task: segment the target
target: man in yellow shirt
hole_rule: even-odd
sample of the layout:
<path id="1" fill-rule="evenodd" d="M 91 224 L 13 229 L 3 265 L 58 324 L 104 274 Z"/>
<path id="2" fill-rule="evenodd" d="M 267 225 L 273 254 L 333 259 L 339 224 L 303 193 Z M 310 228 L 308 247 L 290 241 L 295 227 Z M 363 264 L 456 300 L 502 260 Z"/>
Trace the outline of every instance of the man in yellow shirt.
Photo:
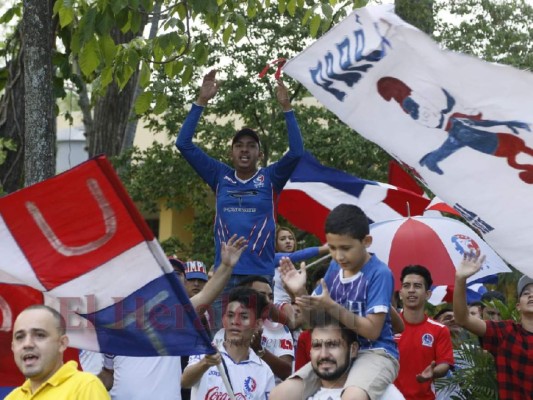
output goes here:
<path id="1" fill-rule="evenodd" d="M 95 375 L 79 371 L 75 360 L 63 364 L 63 353 L 68 345 L 64 319 L 56 310 L 44 305 L 33 305 L 21 312 L 15 321 L 13 332 L 12 349 L 15 361 L 18 367 L 27 379 L 22 386 L 16 389 L 7 396 L 6 400 L 32 399 L 39 400 L 55 400 L 62 399 L 91 400 L 110 399 L 109 395 L 101 382 Z"/>

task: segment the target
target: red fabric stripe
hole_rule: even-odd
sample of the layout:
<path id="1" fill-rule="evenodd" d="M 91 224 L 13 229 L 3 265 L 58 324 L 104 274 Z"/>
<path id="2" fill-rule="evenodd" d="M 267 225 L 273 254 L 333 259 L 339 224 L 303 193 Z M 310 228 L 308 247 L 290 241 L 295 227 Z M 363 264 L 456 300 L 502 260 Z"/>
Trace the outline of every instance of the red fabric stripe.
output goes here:
<path id="1" fill-rule="evenodd" d="M 94 159 L 115 190 L 115 194 L 119 197 L 130 216 L 146 240 L 151 241 L 155 239 L 155 237 L 152 231 L 149 227 L 144 218 L 138 210 L 119 178 L 112 166 L 105 156 L 100 156 Z"/>
<path id="2" fill-rule="evenodd" d="M 0 199 L 0 211 L 12 235 L 22 250 L 42 284 L 49 290 L 92 270 L 111 259 L 145 240 L 148 235 L 146 229 L 138 230 L 144 225 L 138 220 L 132 220 L 131 201 L 124 202 L 127 196 L 115 175 L 109 173 L 110 167 L 104 159 L 91 160 L 67 172 Z M 33 203 L 62 244 L 71 249 L 86 245 L 94 245 L 92 249 L 82 254 L 63 254 L 53 246 L 28 209 L 28 203 Z M 107 232 L 113 233 L 106 236 L 106 227 L 101 207 L 89 188 L 90 184 L 96 182 L 104 198 L 109 204 L 109 214 L 105 220 L 117 222 L 115 232 L 107 226 Z"/>
<path id="3" fill-rule="evenodd" d="M 327 216 L 330 210 L 317 202 L 311 197 L 304 192 L 297 190 L 292 190 L 288 189 L 281 192 L 278 212 L 294 225 L 303 230 L 311 233 L 318 237 L 321 242 L 325 242 L 324 224 Z"/>
<path id="4" fill-rule="evenodd" d="M 396 161 L 392 160 L 389 162 L 388 177 L 388 182 L 392 185 L 408 190 L 422 196 L 424 195 L 424 190 L 409 173 L 407 173 Z"/>
<path id="5" fill-rule="evenodd" d="M 424 215 L 423 214 L 427 206 L 430 202 L 430 200 L 409 191 L 399 188 L 395 190 L 387 190 L 387 194 L 383 202 L 401 215 L 406 216 Z"/>

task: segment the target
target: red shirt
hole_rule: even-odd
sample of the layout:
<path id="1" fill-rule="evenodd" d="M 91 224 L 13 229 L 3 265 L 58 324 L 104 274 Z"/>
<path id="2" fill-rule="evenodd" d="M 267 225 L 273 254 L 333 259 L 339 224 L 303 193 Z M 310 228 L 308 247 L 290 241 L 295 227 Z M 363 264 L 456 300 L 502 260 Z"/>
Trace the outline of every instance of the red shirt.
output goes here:
<path id="1" fill-rule="evenodd" d="M 519 324 L 512 321 L 503 321 L 497 322 L 489 321 L 485 321 L 487 330 L 482 339 L 483 348 L 490 352 L 494 357 L 496 366 L 499 398 L 501 400 L 533 400 L 533 333 L 527 331 Z"/>
<path id="2" fill-rule="evenodd" d="M 298 338 L 295 354 L 295 372 L 312 360 L 310 360 L 311 340 L 311 330 L 306 330 L 302 331 Z"/>
<path id="3" fill-rule="evenodd" d="M 426 316 L 424 321 L 418 324 L 410 324 L 403 317 L 403 312 L 401 315 L 405 325 L 404 331 L 400 334 L 395 335 L 395 339 L 398 345 L 400 368 L 398 376 L 394 383 L 407 400 L 435 400 L 435 394 L 433 388 L 432 381 L 421 383 L 417 382 L 416 375 L 419 374 L 434 361 L 438 364 L 444 364 L 454 365 L 453 350 L 450 332 L 447 327 L 431 319 Z"/>

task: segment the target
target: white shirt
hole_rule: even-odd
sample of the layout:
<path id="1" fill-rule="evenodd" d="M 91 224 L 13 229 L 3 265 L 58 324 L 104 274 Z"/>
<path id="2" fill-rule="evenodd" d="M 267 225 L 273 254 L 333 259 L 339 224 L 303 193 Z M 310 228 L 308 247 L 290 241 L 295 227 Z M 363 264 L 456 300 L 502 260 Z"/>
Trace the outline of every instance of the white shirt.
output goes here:
<path id="1" fill-rule="evenodd" d="M 338 400 L 341 398 L 341 394 L 344 389 L 342 388 L 322 388 L 312 396 L 308 397 L 308 400 Z M 401 393 L 393 384 L 390 384 L 380 399 L 383 400 L 405 400 L 404 396 Z"/>
<path id="2" fill-rule="evenodd" d="M 341 398 L 341 393 L 342 395 L 343 388 L 342 387 L 340 388 L 322 388 L 312 396 L 308 397 L 308 399 L 306 400 L 337 400 Z"/>
<path id="3" fill-rule="evenodd" d="M 269 366 L 262 360 L 250 349 L 248 359 L 239 363 L 235 363 L 228 354 L 222 344 L 219 344 L 218 349 L 226 364 L 228 377 L 234 392 L 236 398 L 240 400 L 264 400 L 268 399 L 270 392 L 275 385 L 274 376 Z M 227 391 L 219 372 L 217 366 L 212 366 L 206 371 L 202 377 L 196 384 L 192 386 L 191 395 L 191 399 L 206 400 L 228 398 Z M 198 363 L 205 355 L 194 355 L 189 358 L 189 366 Z M 164 399 L 158 395 L 157 398 Z"/>
<path id="4" fill-rule="evenodd" d="M 91 373 L 97 375 L 101 372 L 103 365 L 103 354 L 101 353 L 85 350 L 80 350 L 79 355 L 80 364 L 83 371 Z"/>
<path id="5" fill-rule="evenodd" d="M 110 395 L 113 400 L 148 400 L 152 399 L 171 400 L 181 400 L 181 357 L 177 356 L 153 357 L 136 357 L 116 356 L 114 360 L 114 383 Z"/>
<path id="6" fill-rule="evenodd" d="M 289 329 L 283 324 L 273 322 L 269 320 L 264 320 L 261 342 L 262 347 L 277 357 L 285 355 L 289 355 L 294 358 L 294 344 L 292 336 Z M 217 346 L 224 342 L 224 329 L 221 329 L 215 334 L 214 341 Z M 276 377 L 276 384 L 281 382 L 280 378 Z"/>

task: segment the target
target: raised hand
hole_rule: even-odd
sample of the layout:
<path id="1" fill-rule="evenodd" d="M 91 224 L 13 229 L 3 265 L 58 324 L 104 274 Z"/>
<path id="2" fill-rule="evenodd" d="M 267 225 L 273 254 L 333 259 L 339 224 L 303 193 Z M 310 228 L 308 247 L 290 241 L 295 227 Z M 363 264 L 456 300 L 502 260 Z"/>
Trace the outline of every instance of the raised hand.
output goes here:
<path id="1" fill-rule="evenodd" d="M 203 106 L 207 105 L 208 101 L 215 96 L 217 92 L 219 87 L 219 83 L 216 79 L 217 70 L 211 70 L 204 76 L 202 84 L 197 101 L 196 102 L 198 105 Z"/>
<path id="2" fill-rule="evenodd" d="M 288 111 L 292 109 L 291 105 L 287 87 L 286 87 L 281 79 L 277 80 L 276 94 L 277 100 L 280 105 L 281 105 L 284 111 Z"/>
<path id="3" fill-rule="evenodd" d="M 262 329 L 257 330 L 252 336 L 251 340 L 250 347 L 256 352 L 263 349 L 262 346 Z"/>
<path id="4" fill-rule="evenodd" d="M 474 253 L 464 253 L 462 262 L 456 270 L 456 277 L 466 279 L 478 272 L 481 268 L 481 267 L 485 260 L 485 255 L 477 255 Z"/>
<path id="5" fill-rule="evenodd" d="M 235 266 L 243 252 L 247 247 L 247 240 L 242 236 L 238 238 L 235 233 L 226 243 L 224 241 L 221 245 L 221 264 L 232 268 Z"/>
<path id="6" fill-rule="evenodd" d="M 295 296 L 306 294 L 305 288 L 307 277 L 305 263 L 301 262 L 301 266 L 299 271 L 295 268 L 292 262 L 289 257 L 282 257 L 280 261 L 279 270 L 281 278 L 285 287 Z"/>

